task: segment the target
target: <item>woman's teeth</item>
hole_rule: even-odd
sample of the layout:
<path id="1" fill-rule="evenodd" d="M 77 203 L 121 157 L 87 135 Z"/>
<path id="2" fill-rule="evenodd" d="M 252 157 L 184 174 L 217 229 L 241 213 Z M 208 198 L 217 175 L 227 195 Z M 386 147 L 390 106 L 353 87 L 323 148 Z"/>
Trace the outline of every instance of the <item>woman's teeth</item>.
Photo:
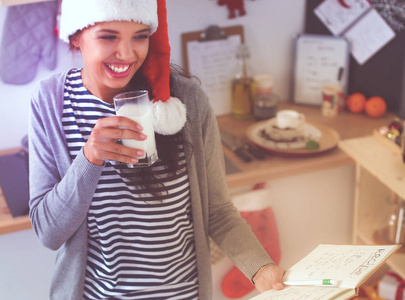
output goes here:
<path id="1" fill-rule="evenodd" d="M 116 66 L 108 64 L 106 64 L 108 68 L 110 68 L 113 72 L 117 73 L 121 73 L 125 72 L 129 69 L 130 65 L 124 66 Z"/>

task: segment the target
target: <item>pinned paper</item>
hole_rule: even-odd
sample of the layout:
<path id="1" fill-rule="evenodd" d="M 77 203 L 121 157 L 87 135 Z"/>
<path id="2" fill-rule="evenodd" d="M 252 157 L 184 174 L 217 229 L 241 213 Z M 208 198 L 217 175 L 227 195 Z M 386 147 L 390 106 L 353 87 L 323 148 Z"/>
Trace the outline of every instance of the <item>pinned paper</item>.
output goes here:
<path id="1" fill-rule="evenodd" d="M 315 8 L 314 12 L 317 16 L 330 31 L 334 35 L 343 36 L 349 40 L 351 44 L 351 53 L 358 64 L 362 65 L 366 62 L 382 48 L 395 37 L 395 33 L 392 29 L 376 10 L 372 6 L 367 0 L 325 0 Z"/>
<path id="2" fill-rule="evenodd" d="M 380 15 L 380 14 L 373 9 L 354 26 L 343 35 L 351 42 L 352 46 L 351 53 L 358 63 L 361 65 L 367 61 L 391 40 L 395 37 L 395 33 Z"/>
<path id="3" fill-rule="evenodd" d="M 367 11 L 371 8 L 370 3 L 366 0 L 343 0 L 339 1 L 335 0 L 324 0 L 319 6 L 315 8 L 314 12 L 317 16 L 331 32 L 334 35 L 340 35 L 352 24 L 358 19 Z"/>

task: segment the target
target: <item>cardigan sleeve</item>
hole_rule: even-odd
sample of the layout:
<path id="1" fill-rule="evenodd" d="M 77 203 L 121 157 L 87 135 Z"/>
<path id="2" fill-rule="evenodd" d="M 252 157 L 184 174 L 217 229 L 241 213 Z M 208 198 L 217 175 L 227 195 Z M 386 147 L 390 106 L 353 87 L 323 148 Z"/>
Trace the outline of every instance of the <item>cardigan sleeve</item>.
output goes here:
<path id="1" fill-rule="evenodd" d="M 215 242 L 244 274 L 250 279 L 254 276 L 261 267 L 274 262 L 269 256 L 252 231 L 250 225 L 241 217 L 240 213 L 233 204 L 230 198 L 229 191 L 227 186 L 224 157 L 216 118 L 213 110 L 210 105 L 206 96 L 201 96 L 199 100 L 200 114 L 201 121 L 205 160 L 207 188 L 209 201 L 209 234 Z"/>
<path id="2" fill-rule="evenodd" d="M 72 162 L 69 156 L 61 123 L 63 100 L 63 81 L 58 77 L 40 84 L 32 95 L 31 100 L 29 130 L 29 147 L 30 217 L 34 231 L 43 245 L 51 249 L 56 250 L 71 237 L 86 219 L 88 209 L 99 178 L 102 171 L 102 167 L 94 165 L 87 161 L 82 150 Z"/>

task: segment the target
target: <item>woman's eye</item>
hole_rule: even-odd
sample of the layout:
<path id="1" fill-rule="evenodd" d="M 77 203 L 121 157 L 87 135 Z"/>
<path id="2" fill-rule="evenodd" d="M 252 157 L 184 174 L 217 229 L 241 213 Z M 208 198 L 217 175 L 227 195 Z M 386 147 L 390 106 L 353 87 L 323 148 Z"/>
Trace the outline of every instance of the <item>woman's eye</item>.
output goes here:
<path id="1" fill-rule="evenodd" d="M 149 35 L 145 34 L 141 34 L 143 35 L 137 35 L 133 38 L 136 39 L 148 39 L 149 37 Z"/>
<path id="2" fill-rule="evenodd" d="M 112 40 L 116 38 L 116 36 L 112 35 L 105 35 L 107 36 L 102 36 L 99 38 L 107 40 Z"/>

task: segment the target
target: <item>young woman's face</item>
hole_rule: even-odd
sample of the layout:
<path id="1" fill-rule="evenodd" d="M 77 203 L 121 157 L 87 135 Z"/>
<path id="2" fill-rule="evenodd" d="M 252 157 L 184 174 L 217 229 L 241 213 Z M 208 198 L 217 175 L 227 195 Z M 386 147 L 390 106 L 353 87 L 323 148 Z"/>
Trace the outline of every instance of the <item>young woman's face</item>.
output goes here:
<path id="1" fill-rule="evenodd" d="M 112 97 L 116 94 L 124 90 L 133 76 L 143 63 L 148 53 L 150 29 L 148 25 L 132 22 L 115 21 L 113 22 L 102 22 L 83 30 L 72 42 L 74 46 L 80 50 L 83 60 L 83 66 L 82 77 L 85 87 L 92 93 L 103 100 L 108 102 L 112 102 Z"/>

